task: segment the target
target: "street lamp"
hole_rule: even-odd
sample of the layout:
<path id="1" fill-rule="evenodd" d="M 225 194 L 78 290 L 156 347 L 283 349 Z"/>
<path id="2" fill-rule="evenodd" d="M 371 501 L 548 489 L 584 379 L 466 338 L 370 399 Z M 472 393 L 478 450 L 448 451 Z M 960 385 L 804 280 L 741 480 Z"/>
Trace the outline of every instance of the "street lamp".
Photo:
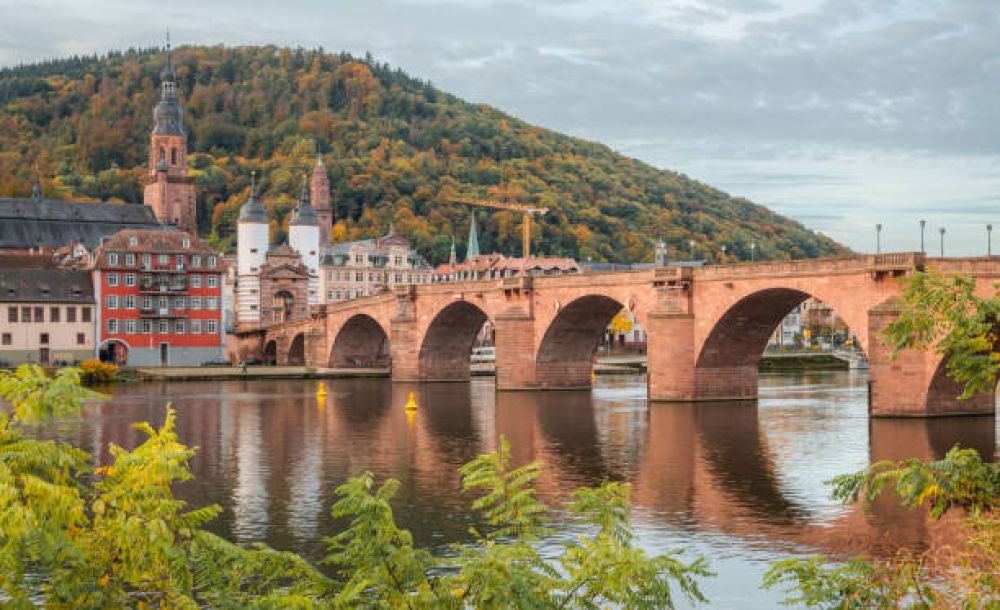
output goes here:
<path id="1" fill-rule="evenodd" d="M 751 262 L 754 262 L 755 258 L 755 253 L 756 243 L 753 239 L 750 244 L 751 258 Z"/>
<path id="2" fill-rule="evenodd" d="M 727 250 L 727 247 L 724 243 L 721 247 L 722 254 L 722 258 L 725 259 L 726 254 Z M 725 261 L 721 261 L 719 262 L 723 262 Z"/>
<path id="3" fill-rule="evenodd" d="M 690 253 L 690 259 L 693 263 L 694 259 L 695 251 L 695 242 L 693 239 L 689 241 Z"/>
<path id="4" fill-rule="evenodd" d="M 924 232 L 926 224 L 926 220 L 921 220 L 919 221 L 921 237 L 920 240 L 920 245 L 921 243 L 920 249 L 921 253 L 925 253 L 924 238 Z"/>
<path id="5" fill-rule="evenodd" d="M 944 255 L 944 238 L 946 230 L 943 226 L 939 229 L 940 235 L 940 255 L 943 259 Z"/>
<path id="6" fill-rule="evenodd" d="M 876 223 L 877 241 L 876 254 L 881 254 L 881 234 L 883 226 L 882 223 Z"/>
<path id="7" fill-rule="evenodd" d="M 992 224 L 987 223 L 986 227 L 987 233 L 987 257 L 992 257 L 991 250 L 991 242 Z"/>

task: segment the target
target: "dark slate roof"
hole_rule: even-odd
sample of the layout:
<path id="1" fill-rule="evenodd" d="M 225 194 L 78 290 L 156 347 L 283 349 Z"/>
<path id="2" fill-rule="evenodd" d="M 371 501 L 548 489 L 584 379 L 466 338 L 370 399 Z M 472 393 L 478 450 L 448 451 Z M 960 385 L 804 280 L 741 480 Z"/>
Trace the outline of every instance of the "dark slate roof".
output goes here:
<path id="1" fill-rule="evenodd" d="M 90 272 L 85 270 L 56 268 L 34 269 L 0 268 L 0 302 L 8 302 L 35 303 L 39 302 L 54 303 L 94 303 L 94 296 Z"/>
<path id="2" fill-rule="evenodd" d="M 251 197 L 241 206 L 239 215 L 238 222 L 251 223 L 259 223 L 268 224 L 269 221 L 266 209 L 255 194 L 251 194 Z"/>
<path id="3" fill-rule="evenodd" d="M 0 249 L 58 248 L 73 241 L 91 249 L 98 245 L 103 237 L 108 237 L 124 229 L 165 229 L 158 222 L 152 209 L 140 204 L 93 203 L 64 200 L 0 198 Z"/>

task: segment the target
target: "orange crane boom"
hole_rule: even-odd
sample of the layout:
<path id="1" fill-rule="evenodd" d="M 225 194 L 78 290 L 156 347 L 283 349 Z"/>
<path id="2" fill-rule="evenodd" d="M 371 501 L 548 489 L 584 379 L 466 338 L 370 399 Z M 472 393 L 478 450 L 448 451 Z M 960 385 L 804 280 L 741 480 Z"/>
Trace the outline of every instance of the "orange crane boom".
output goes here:
<path id="1" fill-rule="evenodd" d="M 530 238 L 532 219 L 534 214 L 546 214 L 549 209 L 513 202 L 471 198 L 454 198 L 453 202 L 469 205 L 514 211 L 522 213 L 522 254 L 525 259 L 530 258 Z"/>

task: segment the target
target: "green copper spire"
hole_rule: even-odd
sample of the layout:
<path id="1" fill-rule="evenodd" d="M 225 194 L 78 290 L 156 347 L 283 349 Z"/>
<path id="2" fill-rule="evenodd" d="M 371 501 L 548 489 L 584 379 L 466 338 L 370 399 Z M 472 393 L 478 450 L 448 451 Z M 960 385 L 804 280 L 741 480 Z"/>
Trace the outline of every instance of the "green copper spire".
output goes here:
<path id="1" fill-rule="evenodd" d="M 466 258 L 467 263 L 473 257 L 480 255 L 479 245 L 478 241 L 476 221 L 476 215 L 474 211 L 471 215 L 470 230 Z"/>
<path id="2" fill-rule="evenodd" d="M 451 241 L 451 246 L 449 260 L 449 265 L 453 267 L 456 265 L 457 261 L 454 236 L 452 236 Z"/>

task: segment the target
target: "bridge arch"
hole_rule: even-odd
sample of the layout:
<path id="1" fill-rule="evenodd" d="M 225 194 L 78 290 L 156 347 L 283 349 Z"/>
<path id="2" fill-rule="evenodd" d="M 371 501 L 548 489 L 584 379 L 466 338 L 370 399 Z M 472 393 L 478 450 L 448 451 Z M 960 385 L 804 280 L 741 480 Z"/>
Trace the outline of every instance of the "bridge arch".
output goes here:
<path id="1" fill-rule="evenodd" d="M 360 312 L 348 318 L 337 331 L 329 355 L 328 365 L 333 368 L 372 368 L 388 366 L 389 361 L 389 337 L 384 327 L 374 317 Z"/>
<path id="2" fill-rule="evenodd" d="M 695 347 L 695 395 L 700 399 L 727 398 L 756 398 L 758 390 L 758 365 L 770 338 L 781 322 L 793 309 L 811 297 L 818 299 L 844 320 L 850 332 L 857 336 L 867 353 L 867 314 L 868 304 L 864 302 L 854 303 L 849 295 L 831 300 L 805 286 L 771 286 L 749 291 L 738 298 L 722 303 L 718 313 L 710 318 L 704 337 Z"/>
<path id="3" fill-rule="evenodd" d="M 947 357 L 942 356 L 939 361 L 929 382 L 926 392 L 925 406 L 926 412 L 939 414 L 957 413 L 961 414 L 972 413 L 991 413 L 995 408 L 997 387 L 991 393 L 975 395 L 967 399 L 957 399 L 963 392 L 963 386 L 948 375 Z"/>
<path id="4" fill-rule="evenodd" d="M 624 306 L 620 301 L 605 295 L 593 294 L 578 297 L 560 308 L 547 327 L 539 343 L 536 355 L 536 377 L 541 387 L 591 387 L 592 359 L 609 323 Z"/>
<path id="5" fill-rule="evenodd" d="M 418 375 L 421 380 L 464 380 L 470 377 L 470 357 L 477 335 L 489 318 L 485 311 L 478 306 L 467 301 L 462 300 L 451 302 L 439 310 L 428 325 L 421 341 L 418 362 Z"/>
<path id="6" fill-rule="evenodd" d="M 289 366 L 301 366 L 305 365 L 305 334 L 301 332 L 294 336 L 289 345 L 285 364 Z"/>

